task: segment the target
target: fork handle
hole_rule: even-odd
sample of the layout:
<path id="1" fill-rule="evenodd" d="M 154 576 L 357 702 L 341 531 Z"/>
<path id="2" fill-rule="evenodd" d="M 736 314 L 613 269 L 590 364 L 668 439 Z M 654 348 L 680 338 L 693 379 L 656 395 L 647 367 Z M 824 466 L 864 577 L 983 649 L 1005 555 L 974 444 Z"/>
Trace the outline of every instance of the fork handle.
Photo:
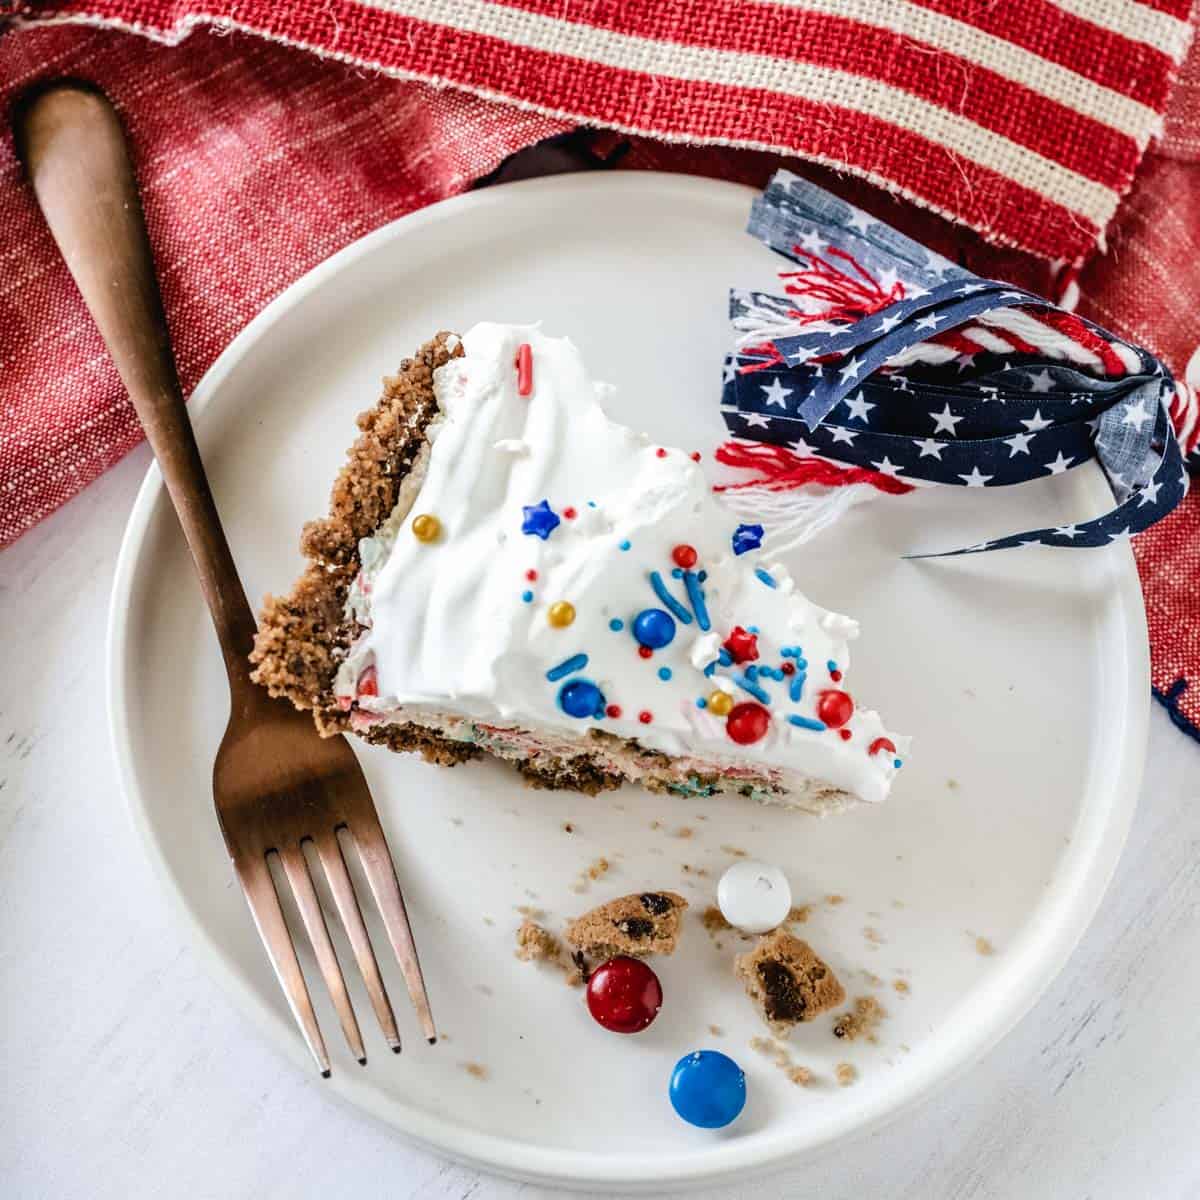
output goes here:
<path id="1" fill-rule="evenodd" d="M 249 701 L 259 690 L 250 682 L 248 661 L 256 626 L 224 534 L 188 416 L 175 364 L 134 173 L 121 123 L 106 96 L 87 84 L 63 79 L 24 98 L 14 115 L 16 144 L 49 227 L 118 370 L 155 455 L 189 547 L 216 630 L 235 697 Z"/>

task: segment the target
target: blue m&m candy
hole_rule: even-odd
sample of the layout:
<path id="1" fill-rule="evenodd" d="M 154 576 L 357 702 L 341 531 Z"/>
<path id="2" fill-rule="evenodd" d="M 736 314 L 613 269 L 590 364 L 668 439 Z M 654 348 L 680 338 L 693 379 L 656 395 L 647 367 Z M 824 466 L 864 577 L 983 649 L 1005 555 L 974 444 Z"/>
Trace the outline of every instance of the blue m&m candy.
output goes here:
<path id="1" fill-rule="evenodd" d="M 679 1060 L 672 1073 L 669 1086 L 669 1094 L 672 1105 L 679 1116 L 688 1123 L 703 1128 L 722 1128 L 736 1119 L 745 1105 L 746 1089 L 744 1072 L 731 1058 L 717 1051 L 703 1050 L 690 1053 Z"/>
<path id="2" fill-rule="evenodd" d="M 603 715 L 605 707 L 605 697 L 598 687 L 589 680 L 577 678 L 569 681 L 562 686 L 558 695 L 559 705 L 567 715 L 577 718 L 592 718 Z"/>
<path id="3" fill-rule="evenodd" d="M 674 639 L 677 625 L 671 615 L 662 609 L 652 608 L 641 611 L 636 617 L 633 623 L 633 634 L 640 645 L 656 649 L 664 648 Z"/>

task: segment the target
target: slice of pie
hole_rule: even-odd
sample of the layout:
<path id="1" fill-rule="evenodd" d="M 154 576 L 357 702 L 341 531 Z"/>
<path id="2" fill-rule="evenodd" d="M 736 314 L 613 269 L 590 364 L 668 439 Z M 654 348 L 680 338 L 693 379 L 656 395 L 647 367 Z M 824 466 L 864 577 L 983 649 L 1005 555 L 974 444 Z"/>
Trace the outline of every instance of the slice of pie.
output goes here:
<path id="1" fill-rule="evenodd" d="M 465 335 L 439 334 L 387 381 L 379 404 L 359 418 L 360 435 L 333 489 L 330 516 L 307 525 L 301 541 L 308 566 L 288 596 L 267 599 L 253 655 L 256 681 L 312 713 L 323 734 L 350 730 L 368 740 L 448 766 L 483 752 L 511 762 L 536 785 L 594 792 L 628 781 L 693 796 L 729 792 L 819 812 L 884 799 L 909 747 L 847 692 L 848 641 L 858 633 L 855 621 L 814 605 L 800 593 L 784 565 L 763 558 L 760 526 L 740 525 L 714 496 L 692 454 L 654 443 L 607 418 L 601 404 L 611 388 L 591 379 L 574 345 L 530 327 L 480 324 Z"/>

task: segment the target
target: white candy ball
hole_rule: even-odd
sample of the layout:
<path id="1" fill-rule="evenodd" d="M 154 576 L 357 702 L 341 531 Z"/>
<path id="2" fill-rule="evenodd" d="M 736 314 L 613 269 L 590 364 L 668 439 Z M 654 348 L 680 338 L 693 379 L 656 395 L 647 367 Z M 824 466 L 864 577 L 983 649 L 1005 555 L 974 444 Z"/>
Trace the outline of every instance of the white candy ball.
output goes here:
<path id="1" fill-rule="evenodd" d="M 784 921 L 792 905 L 791 889 L 783 872 L 773 865 L 750 860 L 744 860 L 736 863 L 724 872 L 718 884 L 717 895 L 718 905 L 722 914 L 731 925 L 748 933 L 763 933 L 775 928 Z"/>

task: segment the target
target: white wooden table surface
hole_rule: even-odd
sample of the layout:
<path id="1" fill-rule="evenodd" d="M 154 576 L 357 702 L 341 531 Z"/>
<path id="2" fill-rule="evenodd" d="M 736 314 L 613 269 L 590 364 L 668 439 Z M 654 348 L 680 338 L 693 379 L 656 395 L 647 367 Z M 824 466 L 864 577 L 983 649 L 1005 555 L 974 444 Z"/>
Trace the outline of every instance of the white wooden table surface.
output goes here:
<path id="1" fill-rule="evenodd" d="M 414 1197 L 499 1200 L 552 1193 L 484 1176 L 412 1148 L 328 1098 L 318 1078 L 295 1071 L 266 1047 L 202 968 L 165 909 L 122 807 L 110 751 L 104 703 L 103 641 L 111 577 L 125 517 L 149 459 L 144 447 L 0 558 L 0 1196 L 129 1200 L 133 1198 Z M 1181 735 L 1154 705 L 1146 780 L 1132 836 L 1099 917 L 1068 965 L 1031 1014 L 983 1062 L 912 1114 L 867 1139 L 771 1178 L 693 1196 L 857 1200 L 874 1197 L 1168 1198 L 1200 1196 L 1200 854 L 1200 746 Z"/>

